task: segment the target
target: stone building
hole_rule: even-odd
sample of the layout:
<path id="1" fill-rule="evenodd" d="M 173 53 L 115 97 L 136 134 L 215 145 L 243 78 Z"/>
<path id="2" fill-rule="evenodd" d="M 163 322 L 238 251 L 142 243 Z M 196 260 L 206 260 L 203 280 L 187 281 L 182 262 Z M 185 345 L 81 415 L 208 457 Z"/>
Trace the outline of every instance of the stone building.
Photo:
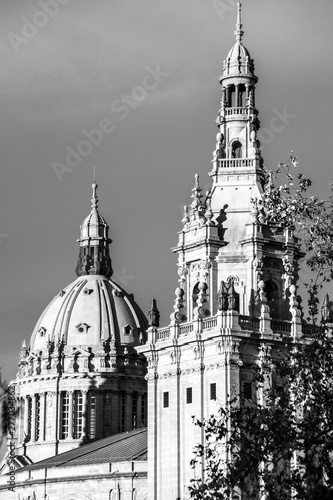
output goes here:
<path id="1" fill-rule="evenodd" d="M 18 407 L 15 485 L 15 493 L 8 492 L 8 464 L 3 463 L 3 475 L 0 479 L 0 498 L 78 500 L 167 500 L 188 498 L 187 487 L 191 478 L 203 473 L 190 467 L 194 445 L 204 440 L 201 430 L 192 424 L 192 414 L 201 419 L 214 413 L 232 391 L 248 398 L 255 397 L 252 381 L 253 365 L 271 351 L 306 332 L 294 285 L 297 281 L 299 255 L 292 231 L 259 222 L 256 202 L 263 190 L 263 165 L 257 133 L 260 126 L 255 98 L 257 79 L 252 58 L 243 44 L 241 8 L 239 3 L 235 43 L 224 61 L 221 78 L 222 97 L 217 119 L 218 131 L 210 172 L 211 188 L 204 197 L 196 174 L 191 204 L 185 208 L 177 246 L 179 283 L 169 326 L 159 327 L 159 314 L 154 299 L 148 315 L 149 326 L 132 297 L 111 280 L 112 270 L 109 249 L 108 226 L 97 210 L 96 184 L 94 182 L 91 214 L 82 223 L 76 281 L 61 291 L 43 313 L 35 328 L 28 346 L 22 345 L 19 372 L 14 382 Z M 148 438 L 145 428 L 148 420 Z"/>
<path id="2" fill-rule="evenodd" d="M 23 341 L 16 380 L 12 382 L 15 393 L 17 411 L 15 436 L 9 443 L 15 442 L 16 455 L 11 461 L 9 452 L 1 464 L 5 488 L 0 487 L 0 498 L 8 498 L 10 494 L 15 498 L 95 498 L 88 495 L 94 491 L 100 496 L 104 490 L 106 498 L 117 498 L 122 492 L 135 491 L 138 499 L 145 498 L 146 482 L 147 430 L 147 405 L 146 360 L 134 348 L 146 342 L 147 320 L 132 296 L 110 279 L 113 273 L 109 249 L 108 225 L 98 210 L 97 185 L 94 181 L 91 212 L 80 227 L 79 254 L 76 269 L 77 279 L 58 293 L 39 318 L 28 345 Z M 8 470 L 11 466 L 17 468 L 14 475 L 18 493 L 8 492 Z M 78 486 L 84 480 L 90 493 L 78 493 Z"/>

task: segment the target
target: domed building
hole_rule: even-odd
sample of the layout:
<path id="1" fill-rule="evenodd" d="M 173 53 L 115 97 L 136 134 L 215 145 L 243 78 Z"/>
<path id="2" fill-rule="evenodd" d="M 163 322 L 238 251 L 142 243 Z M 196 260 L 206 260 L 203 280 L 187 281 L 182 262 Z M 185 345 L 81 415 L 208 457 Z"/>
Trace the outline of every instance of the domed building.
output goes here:
<path id="1" fill-rule="evenodd" d="M 268 353 L 275 353 L 284 346 L 295 342 L 306 332 L 296 293 L 297 273 L 300 256 L 293 233 L 289 229 L 259 221 L 256 201 L 263 191 L 263 162 L 257 135 L 260 125 L 255 100 L 257 79 L 252 58 L 242 42 L 241 6 L 238 2 L 238 15 L 235 34 L 236 42 L 224 62 L 221 78 L 222 98 L 217 120 L 218 132 L 212 162 L 210 191 L 203 197 L 198 174 L 195 179 L 191 204 L 185 208 L 177 246 L 179 280 L 170 324 L 160 328 L 158 311 L 154 299 L 147 320 L 131 296 L 113 281 L 107 223 L 98 212 L 96 187 L 94 182 L 91 212 L 81 226 L 79 259 L 76 267 L 77 279 L 58 293 L 37 322 L 29 344 L 22 346 L 18 374 L 14 383 L 18 405 L 17 428 L 9 443 L 17 452 L 4 465 L 0 479 L 0 499 L 27 500 L 184 500 L 189 498 L 188 486 L 193 477 L 204 477 L 204 466 L 190 467 L 194 446 L 205 441 L 202 430 L 193 424 L 193 415 L 201 420 L 215 413 L 221 405 L 227 405 L 231 391 L 247 400 L 258 397 L 257 388 L 253 381 L 253 368 Z M 330 315 L 331 303 L 326 298 L 326 314 Z"/>
<path id="2" fill-rule="evenodd" d="M 35 462 L 78 447 L 85 443 L 121 432 L 145 427 L 147 418 L 147 393 L 145 377 L 145 358 L 136 352 L 135 347 L 146 342 L 147 320 L 132 296 L 111 279 L 113 273 L 109 251 L 110 240 L 108 234 L 109 229 L 105 220 L 98 211 L 97 186 L 94 181 L 91 212 L 81 225 L 79 242 L 80 248 L 76 271 L 77 279 L 59 292 L 43 312 L 35 327 L 28 345 L 23 341 L 15 387 L 18 402 L 17 435 L 17 454 L 27 461 Z"/>

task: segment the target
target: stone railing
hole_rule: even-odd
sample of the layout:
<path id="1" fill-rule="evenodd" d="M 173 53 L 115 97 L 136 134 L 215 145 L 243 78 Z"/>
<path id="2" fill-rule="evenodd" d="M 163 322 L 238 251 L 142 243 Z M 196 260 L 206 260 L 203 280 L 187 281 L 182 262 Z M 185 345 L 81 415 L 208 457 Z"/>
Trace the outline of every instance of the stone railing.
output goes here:
<path id="1" fill-rule="evenodd" d="M 219 168 L 233 168 L 252 167 L 253 165 L 253 161 L 252 159 L 240 158 L 234 158 L 230 159 L 224 159 L 218 160 Z"/>
<path id="2" fill-rule="evenodd" d="M 156 340 L 158 340 L 156 341 L 168 339 L 170 336 L 170 328 L 163 328 L 165 329 L 157 330 Z"/>
<path id="3" fill-rule="evenodd" d="M 258 318 L 243 315 L 239 315 L 239 324 L 241 328 L 241 329 L 248 330 L 259 330 L 260 324 L 260 319 Z"/>
<path id="4" fill-rule="evenodd" d="M 217 318 L 212 318 L 208 319 L 204 319 L 203 322 L 203 330 L 209 330 L 215 328 L 217 325 Z"/>
<path id="5" fill-rule="evenodd" d="M 272 320 L 271 323 L 271 327 L 274 333 L 281 333 L 290 335 L 291 333 L 291 326 L 292 326 L 290 321 L 284 321 Z"/>
<path id="6" fill-rule="evenodd" d="M 302 331 L 305 336 L 309 336 L 310 337 L 314 335 L 319 332 L 320 328 L 320 326 L 311 324 L 303 324 L 302 327 Z"/>
<path id="7" fill-rule="evenodd" d="M 193 331 L 194 328 L 193 323 L 188 323 L 190 324 L 180 325 L 179 328 L 179 333 L 180 335 L 184 335 Z"/>
<path id="8" fill-rule="evenodd" d="M 248 114 L 248 108 L 242 107 L 228 107 L 230 108 L 225 108 L 225 114 L 226 116 L 235 115 L 240 115 L 247 116 Z"/>
<path id="9" fill-rule="evenodd" d="M 199 320 L 199 324 L 197 325 L 195 330 L 195 322 L 179 324 L 155 330 L 155 337 L 156 341 L 163 341 L 171 338 L 171 330 L 173 331 L 172 336 L 176 335 L 176 337 L 197 331 L 198 327 L 200 332 L 212 330 L 218 326 L 218 317 L 212 317 Z M 265 326 L 261 323 L 261 319 L 257 317 L 253 317 L 244 315 L 238 315 L 238 323 L 241 330 L 247 330 L 257 332 L 264 331 Z M 271 333 L 281 334 L 284 336 L 292 336 L 292 321 L 282 320 L 274 320 L 268 317 Z M 302 331 L 305 336 L 312 336 L 317 331 L 319 327 L 315 325 L 303 324 L 302 327 Z M 227 321 L 227 317 L 224 313 L 222 316 L 222 328 L 228 327 Z"/>

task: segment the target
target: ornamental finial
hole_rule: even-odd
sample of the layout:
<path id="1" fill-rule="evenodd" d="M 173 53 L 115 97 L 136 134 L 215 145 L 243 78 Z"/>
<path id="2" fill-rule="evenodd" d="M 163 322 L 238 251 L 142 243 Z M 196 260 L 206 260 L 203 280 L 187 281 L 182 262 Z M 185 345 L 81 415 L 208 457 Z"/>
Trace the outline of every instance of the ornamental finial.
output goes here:
<path id="1" fill-rule="evenodd" d="M 93 167 L 93 183 L 92 185 L 93 193 L 91 201 L 92 203 L 92 208 L 93 210 L 97 210 L 98 206 L 97 189 L 98 186 L 95 179 L 96 179 L 96 166 L 94 162 Z"/>
<path id="2" fill-rule="evenodd" d="M 202 190 L 199 183 L 199 175 L 197 174 L 195 174 L 195 184 L 193 190 L 192 188 L 192 193 L 191 197 L 193 200 L 191 206 L 194 209 L 198 207 L 201 203 L 202 193 L 201 195 Z"/>
<path id="3" fill-rule="evenodd" d="M 244 33 L 242 30 L 241 15 L 242 2 L 238 2 L 237 7 L 237 16 L 236 31 L 234 32 L 236 37 L 236 41 L 241 43 L 242 37 Z"/>

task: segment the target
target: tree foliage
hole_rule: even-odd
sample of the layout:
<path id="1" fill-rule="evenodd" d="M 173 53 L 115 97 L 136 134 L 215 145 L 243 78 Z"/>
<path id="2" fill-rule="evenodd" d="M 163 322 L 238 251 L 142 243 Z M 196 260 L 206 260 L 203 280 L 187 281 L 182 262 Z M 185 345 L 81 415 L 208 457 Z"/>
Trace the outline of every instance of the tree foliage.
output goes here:
<path id="1" fill-rule="evenodd" d="M 332 461 L 333 445 L 333 339 L 325 326 L 318 329 L 312 342 L 294 344 L 290 352 L 284 350 L 274 362 L 268 357 L 256 366 L 254 374 L 255 399 L 250 401 L 234 397 L 226 407 L 220 407 L 218 414 L 202 422 L 195 421 L 205 432 L 205 444 L 197 447 L 193 465 L 198 461 L 204 461 L 206 473 L 205 480 L 193 480 L 190 488 L 191 498 L 204 500 L 213 498 L 222 499 L 238 498 L 237 492 L 242 492 L 242 498 L 249 500 L 265 499 L 270 500 L 316 500 L 333 498 L 333 465 Z"/>
<path id="2" fill-rule="evenodd" d="M 312 322 L 318 325 L 313 329 L 311 338 L 290 339 L 272 354 L 267 346 L 259 353 L 257 361 L 253 368 L 253 399 L 249 400 L 230 393 L 227 405 L 220 407 L 218 413 L 203 421 L 194 422 L 204 430 L 205 444 L 197 446 L 192 466 L 199 462 L 204 464 L 205 478 L 191 480 L 190 497 L 196 500 L 216 499 L 277 500 L 310 500 L 333 499 L 333 332 L 332 317 L 328 312 L 322 321 L 319 316 L 319 290 L 333 279 L 333 199 L 320 200 L 310 194 L 311 181 L 302 174 L 293 175 L 293 169 L 297 167 L 297 158 L 290 152 L 290 161 L 286 164 L 279 164 L 275 172 L 265 170 L 265 184 L 263 196 L 256 203 L 259 222 L 278 224 L 291 229 L 297 239 L 299 250 L 305 253 L 305 262 L 309 270 L 309 279 L 306 285 L 309 295 L 309 312 Z"/>
<path id="3" fill-rule="evenodd" d="M 308 291 L 309 314 L 313 322 L 317 321 L 319 299 L 317 295 L 324 285 L 333 279 L 333 198 L 332 194 L 325 200 L 312 195 L 310 191 L 313 182 L 301 172 L 294 175 L 294 170 L 299 165 L 293 152 L 289 152 L 289 163 L 279 163 L 275 171 L 264 169 L 265 180 L 264 191 L 260 200 L 256 201 L 258 212 L 258 221 L 266 223 L 277 223 L 292 229 L 298 241 L 300 251 L 305 252 L 305 265 L 309 271 L 309 280 L 304 284 Z"/>

